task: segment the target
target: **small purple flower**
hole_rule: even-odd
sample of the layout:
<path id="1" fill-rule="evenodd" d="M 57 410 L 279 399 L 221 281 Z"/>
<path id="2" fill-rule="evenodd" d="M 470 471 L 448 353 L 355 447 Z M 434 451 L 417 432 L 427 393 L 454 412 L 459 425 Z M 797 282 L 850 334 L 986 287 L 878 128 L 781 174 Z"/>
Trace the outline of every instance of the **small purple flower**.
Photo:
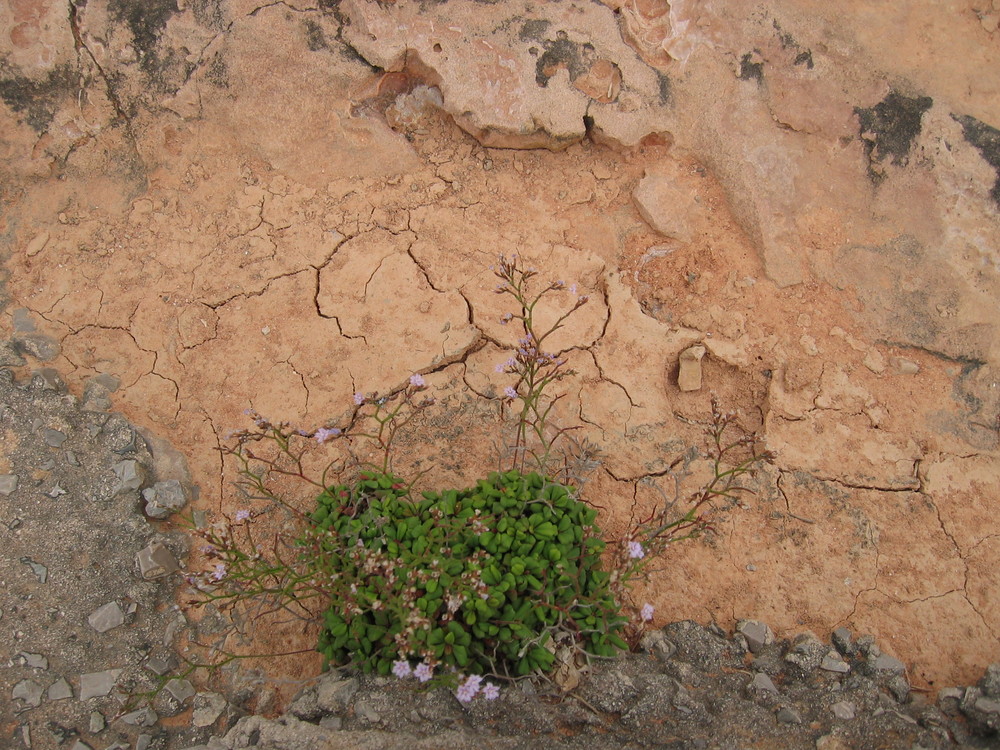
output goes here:
<path id="1" fill-rule="evenodd" d="M 645 603 L 642 607 L 640 611 L 640 617 L 643 622 L 650 622 L 653 618 L 654 608 L 650 603 Z"/>
<path id="2" fill-rule="evenodd" d="M 354 394 L 353 398 L 355 405 L 359 406 L 364 404 L 366 399 L 363 393 L 358 392 Z"/>
<path id="3" fill-rule="evenodd" d="M 413 675 L 422 683 L 429 681 L 433 676 L 433 668 L 425 662 L 421 662 L 413 671 Z"/>
<path id="4" fill-rule="evenodd" d="M 518 394 L 516 390 L 511 386 L 507 386 L 504 390 L 504 395 L 509 399 L 513 400 L 518 398 Z"/>
<path id="5" fill-rule="evenodd" d="M 492 701 L 499 697 L 500 693 L 500 689 L 495 683 L 487 683 L 482 688 L 481 693 L 485 700 Z"/>
<path id="6" fill-rule="evenodd" d="M 513 314 L 509 312 L 505 314 L 500 318 L 500 325 L 507 325 L 513 318 Z"/>
<path id="7" fill-rule="evenodd" d="M 397 678 L 401 679 L 409 677 L 414 674 L 408 661 L 402 660 L 393 662 L 392 672 Z"/>
<path id="8" fill-rule="evenodd" d="M 409 381 L 412 386 L 419 388 L 425 386 L 425 382 L 423 377 L 419 374 L 415 374 L 410 377 Z"/>
<path id="9" fill-rule="evenodd" d="M 235 512 L 234 519 L 237 523 L 241 523 L 247 521 L 250 517 L 250 510 L 242 509 Z"/>
<path id="10" fill-rule="evenodd" d="M 645 555 L 645 551 L 641 543 L 637 541 L 630 541 L 628 544 L 628 554 L 631 559 L 642 559 Z"/>
<path id="11" fill-rule="evenodd" d="M 462 703 L 467 703 L 471 702 L 479 691 L 479 684 L 482 678 L 474 675 L 469 677 L 463 684 L 459 686 L 456 692 L 457 699 Z"/>
<path id="12" fill-rule="evenodd" d="M 213 571 L 209 577 L 214 581 L 221 581 L 225 576 L 227 572 L 226 564 L 222 563 L 218 563 L 215 567 Z"/>
<path id="13" fill-rule="evenodd" d="M 574 283 L 569 287 L 569 291 L 576 296 L 577 292 L 577 285 L 578 284 Z"/>
<path id="14" fill-rule="evenodd" d="M 506 370 L 506 364 L 504 363 L 498 363 L 495 367 L 495 372 L 498 373 L 504 373 Z"/>
<path id="15" fill-rule="evenodd" d="M 340 435 L 341 434 L 341 430 L 337 428 L 319 428 L 316 432 L 314 437 L 319 444 L 322 444 L 331 439 Z"/>

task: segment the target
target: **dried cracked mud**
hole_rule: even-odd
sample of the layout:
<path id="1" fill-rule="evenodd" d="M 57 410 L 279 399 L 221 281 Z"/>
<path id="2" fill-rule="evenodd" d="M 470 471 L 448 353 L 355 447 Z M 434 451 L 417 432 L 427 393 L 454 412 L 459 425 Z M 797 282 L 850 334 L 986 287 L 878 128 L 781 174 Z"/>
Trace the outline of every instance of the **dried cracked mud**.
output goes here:
<path id="1" fill-rule="evenodd" d="M 911 683 L 924 690 L 971 683 L 1000 655 L 999 389 L 998 376 L 1000 104 L 993 70 L 1000 52 L 996 2 L 839 7 L 807 0 L 770 0 L 750 8 L 706 2 L 398 3 L 217 0 L 38 2 L 0 8 L 0 150 L 5 336 L 59 345 L 21 344 L 31 370 L 42 356 L 76 394 L 97 374 L 119 379 L 112 406 L 183 453 L 200 495 L 195 506 L 212 514 L 237 508 L 233 467 L 215 449 L 246 423 L 245 408 L 310 429 L 349 417 L 355 391 L 388 393 L 421 372 L 440 404 L 406 433 L 398 465 L 428 485 L 467 484 L 496 465 L 506 379 L 494 371 L 514 344 L 489 266 L 509 252 L 591 298 L 553 343 L 578 374 L 565 382 L 558 418 L 602 453 L 584 488 L 612 539 L 673 491 L 672 463 L 702 441 L 712 392 L 778 455 L 759 478 L 758 491 L 717 517 L 714 535 L 674 547 L 633 594 L 655 605 L 657 624 L 687 619 L 731 629 L 738 619 L 756 617 L 786 635 L 842 627 L 870 634 L 909 666 Z M 677 378 L 680 352 L 703 344 L 701 389 L 681 392 Z M 540 314 L 553 317 L 573 302 L 568 292 Z M 275 671 L 319 670 L 317 657 Z"/>

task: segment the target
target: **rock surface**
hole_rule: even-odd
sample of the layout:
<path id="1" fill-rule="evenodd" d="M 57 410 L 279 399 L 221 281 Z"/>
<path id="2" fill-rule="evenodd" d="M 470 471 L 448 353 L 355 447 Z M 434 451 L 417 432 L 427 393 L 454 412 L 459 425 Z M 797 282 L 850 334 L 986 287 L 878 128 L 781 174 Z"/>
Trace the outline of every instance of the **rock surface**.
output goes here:
<path id="1" fill-rule="evenodd" d="M 169 478 L 212 489 L 207 498 L 190 497 L 192 512 L 230 513 L 242 505 L 226 481 L 235 468 L 215 451 L 249 408 L 309 428 L 348 418 L 355 390 L 388 392 L 422 372 L 443 408 L 400 439 L 400 462 L 428 482 L 466 484 L 493 465 L 502 390 L 512 384 L 493 370 L 514 348 L 488 268 L 499 251 L 517 252 L 591 300 L 554 341 L 575 370 L 558 416 L 603 452 L 586 490 L 601 499 L 603 525 L 623 538 L 635 516 L 661 506 L 673 463 L 701 444 L 711 389 L 758 431 L 778 460 L 758 474 L 754 494 L 715 518 L 716 535 L 672 549 L 663 570 L 636 592 L 666 620 L 713 617 L 730 630 L 742 616 L 768 622 L 778 636 L 806 626 L 818 634 L 845 625 L 877 634 L 923 690 L 971 682 L 1000 655 L 1000 603 L 994 594 L 1000 530 L 989 502 L 999 492 L 997 10 L 986 3 L 11 2 L 0 8 L 0 145 L 5 212 L 0 222 L 4 266 L 2 360 L 42 391 L 82 395 L 84 407 L 97 414 L 113 406 L 147 434 L 168 436 L 190 465 L 190 478 L 166 473 L 164 450 L 146 467 L 157 482 Z M 4 503 L 81 507 L 69 474 L 87 465 L 69 424 L 39 424 L 37 447 L 53 455 L 54 469 L 0 467 Z M 135 472 L 116 479 L 111 466 L 129 460 L 142 439 L 114 422 L 100 437 L 116 457 L 108 463 L 107 481 L 122 484 L 113 503 L 138 504 Z M 47 547 L 18 550 L 16 579 L 26 586 L 63 585 Z M 701 341 L 710 353 L 701 361 L 706 388 L 682 392 L 673 378 L 679 353 Z M 77 624 L 90 638 L 118 636 L 129 624 L 97 634 L 85 618 L 114 599 L 129 616 L 125 594 L 111 587 L 88 598 Z M 284 650 L 259 633 L 261 650 Z"/>

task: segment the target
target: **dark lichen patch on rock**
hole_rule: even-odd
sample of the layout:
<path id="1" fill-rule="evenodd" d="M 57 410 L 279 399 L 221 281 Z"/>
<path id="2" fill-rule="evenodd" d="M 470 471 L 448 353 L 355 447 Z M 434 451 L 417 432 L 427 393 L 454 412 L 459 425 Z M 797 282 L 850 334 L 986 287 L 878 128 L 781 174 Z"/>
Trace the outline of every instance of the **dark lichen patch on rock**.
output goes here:
<path id="1" fill-rule="evenodd" d="M 532 40 L 537 41 L 544 41 L 545 35 L 548 29 L 552 25 L 550 21 L 543 19 L 525 19 L 519 32 L 519 40 L 524 42 Z"/>
<path id="2" fill-rule="evenodd" d="M 21 75 L 4 61 L 0 59 L 0 96 L 7 106 L 16 113 L 23 116 L 23 120 L 36 132 L 41 133 L 45 131 L 53 118 L 61 100 L 73 96 L 79 82 L 78 75 L 68 66 L 61 66 L 54 69 L 42 80 L 36 81 Z"/>
<path id="3" fill-rule="evenodd" d="M 908 97 L 893 91 L 872 108 L 854 108 L 859 120 L 859 130 L 868 164 L 868 175 L 877 186 L 886 176 L 880 165 L 888 156 L 894 165 L 905 167 L 914 141 L 921 131 L 923 114 L 932 106 L 933 100 L 929 97 Z"/>
<path id="4" fill-rule="evenodd" d="M 997 178 L 990 192 L 991 197 L 1000 206 L 1000 130 L 980 121 L 972 116 L 965 115 L 952 117 L 962 126 L 965 139 L 980 152 L 982 158 L 997 171 Z"/>
<path id="5" fill-rule="evenodd" d="M 113 20 L 126 24 L 132 33 L 134 44 L 139 56 L 140 64 L 146 72 L 151 73 L 160 67 L 156 46 L 160 36 L 171 16 L 179 12 L 176 0 L 149 0 L 141 3 L 129 2 L 129 0 L 110 0 L 109 11 Z"/>
<path id="6" fill-rule="evenodd" d="M 740 70 L 737 76 L 742 80 L 755 80 L 759 83 L 763 81 L 763 62 L 759 60 L 759 53 L 755 52 L 744 53 L 740 61 Z"/>
<path id="7" fill-rule="evenodd" d="M 664 105 L 669 103 L 671 99 L 672 90 L 670 78 L 664 73 L 658 70 L 654 70 L 657 76 L 658 82 L 659 104 Z"/>
<path id="8" fill-rule="evenodd" d="M 226 29 L 227 23 L 226 16 L 221 6 L 221 0 L 194 0 L 187 4 L 192 10 L 197 21 L 201 24 L 216 31 L 220 32 Z"/>
<path id="9" fill-rule="evenodd" d="M 323 31 L 320 25 L 310 19 L 305 19 L 303 22 L 307 46 L 310 51 L 318 51 L 329 47 L 324 35 Z"/>
<path id="10" fill-rule="evenodd" d="M 536 83 L 541 87 L 547 87 L 549 79 L 554 76 L 559 68 L 565 67 L 569 73 L 570 81 L 574 80 L 585 72 L 587 67 L 583 59 L 583 51 L 580 47 L 589 47 L 593 49 L 590 45 L 581 45 L 570 40 L 564 31 L 559 31 L 555 40 L 542 41 L 545 51 L 536 63 Z"/>

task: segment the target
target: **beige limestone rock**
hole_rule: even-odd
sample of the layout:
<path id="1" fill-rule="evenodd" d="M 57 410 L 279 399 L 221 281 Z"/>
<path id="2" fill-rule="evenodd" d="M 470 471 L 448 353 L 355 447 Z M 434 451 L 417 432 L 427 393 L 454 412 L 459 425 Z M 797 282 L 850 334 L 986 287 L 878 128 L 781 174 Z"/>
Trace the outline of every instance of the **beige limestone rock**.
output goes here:
<path id="1" fill-rule="evenodd" d="M 697 345 L 688 348 L 681 352 L 678 358 L 679 363 L 678 386 L 681 391 L 688 392 L 700 390 L 702 385 L 702 368 L 701 363 L 706 351 L 706 347 L 702 345 Z"/>
<path id="2" fill-rule="evenodd" d="M 641 216 L 651 227 L 665 236 L 688 243 L 692 238 L 692 225 L 698 206 L 691 191 L 674 183 L 668 177 L 647 173 L 634 190 L 633 198 Z"/>
<path id="3" fill-rule="evenodd" d="M 339 9 L 351 21 L 344 31 L 348 41 L 368 62 L 387 71 L 405 71 L 441 91 L 444 108 L 461 127 L 487 146 L 560 149 L 583 138 L 588 130 L 583 117 L 588 116 L 604 140 L 632 146 L 652 132 L 664 130 L 665 101 L 659 76 L 621 38 L 614 15 L 607 7 L 596 5 L 548 5 L 541 20 L 525 0 L 510 3 L 433 5 L 403 0 L 390 5 L 348 0 Z"/>

